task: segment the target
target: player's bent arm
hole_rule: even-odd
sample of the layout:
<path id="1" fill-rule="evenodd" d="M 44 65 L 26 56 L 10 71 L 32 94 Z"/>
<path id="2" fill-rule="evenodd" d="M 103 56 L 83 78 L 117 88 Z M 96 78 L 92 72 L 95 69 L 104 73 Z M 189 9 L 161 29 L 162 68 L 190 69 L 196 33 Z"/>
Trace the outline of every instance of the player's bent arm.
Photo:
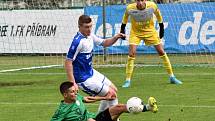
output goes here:
<path id="1" fill-rule="evenodd" d="M 127 7 L 124 13 L 122 20 L 122 24 L 127 24 L 129 16 L 128 11 L 128 7 Z"/>
<path id="2" fill-rule="evenodd" d="M 160 29 L 159 33 L 159 37 L 162 38 L 163 38 L 164 34 L 164 28 L 163 19 L 160 11 L 156 4 L 154 4 L 154 9 L 155 9 L 154 13 L 156 17 L 159 24 Z"/>
<path id="3" fill-rule="evenodd" d="M 158 23 L 162 23 L 163 21 L 163 19 L 160 11 L 156 4 L 154 4 L 154 9 L 155 9 L 154 13 L 157 19 Z"/>
<path id="4" fill-rule="evenodd" d="M 127 11 L 129 11 L 127 9 L 127 7 L 123 16 L 122 21 L 120 32 L 121 33 L 125 34 L 125 28 L 128 21 L 128 19 L 129 15 Z"/>
<path id="5" fill-rule="evenodd" d="M 73 66 L 72 62 L 74 61 L 67 59 L 65 61 L 65 68 L 67 75 L 67 77 L 68 81 L 73 82 L 76 87 L 77 87 L 77 83 L 76 85 L 73 73 Z"/>
<path id="6" fill-rule="evenodd" d="M 125 37 L 125 34 L 119 33 L 114 36 L 114 37 L 103 40 L 105 41 L 101 44 L 105 47 L 107 47 L 112 45 L 120 38 Z"/>
<path id="7" fill-rule="evenodd" d="M 111 100 L 115 98 L 104 96 L 106 97 L 98 96 L 94 96 L 96 97 L 90 96 L 85 96 L 83 100 L 83 102 L 88 103 L 92 103 L 97 101 L 106 100 Z"/>

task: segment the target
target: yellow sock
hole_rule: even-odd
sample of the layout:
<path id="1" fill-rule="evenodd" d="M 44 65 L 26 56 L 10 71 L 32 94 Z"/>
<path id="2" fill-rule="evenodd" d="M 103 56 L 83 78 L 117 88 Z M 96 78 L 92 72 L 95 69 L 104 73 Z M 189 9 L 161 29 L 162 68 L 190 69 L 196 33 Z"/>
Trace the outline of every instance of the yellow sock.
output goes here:
<path id="1" fill-rule="evenodd" d="M 174 76 L 172 67 L 169 59 L 166 53 L 163 55 L 159 57 L 163 60 L 163 66 L 164 66 L 166 70 L 169 75 L 170 76 Z"/>
<path id="2" fill-rule="evenodd" d="M 133 73 L 134 63 L 135 58 L 128 56 L 128 61 L 126 65 L 126 80 L 130 80 Z"/>

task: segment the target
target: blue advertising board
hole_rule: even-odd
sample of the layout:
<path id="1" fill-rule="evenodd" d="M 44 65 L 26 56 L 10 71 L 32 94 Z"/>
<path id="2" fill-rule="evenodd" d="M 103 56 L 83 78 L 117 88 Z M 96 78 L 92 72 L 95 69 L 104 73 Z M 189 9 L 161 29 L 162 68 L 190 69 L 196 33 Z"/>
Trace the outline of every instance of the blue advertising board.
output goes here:
<path id="1" fill-rule="evenodd" d="M 162 14 L 165 28 L 165 35 L 163 39 L 164 48 L 167 53 L 200 53 L 204 52 L 209 53 L 214 53 L 215 51 L 215 2 L 210 2 L 208 3 L 201 3 L 179 4 L 159 4 L 158 6 Z M 114 35 L 120 31 L 120 27 L 122 19 L 126 6 L 124 5 L 113 5 L 109 6 L 106 6 L 106 37 L 110 37 Z M 91 16 L 93 19 L 94 26 L 93 31 L 97 36 L 103 37 L 103 18 L 102 7 L 98 6 L 89 6 L 84 9 L 84 13 Z M 107 52 L 115 54 L 120 53 L 128 53 L 128 41 L 124 40 L 120 40 L 113 46 L 108 48 Z M 137 47 L 137 53 L 156 53 L 154 47 L 149 46 L 145 46 L 143 42 Z M 95 52 L 102 53 L 103 51 L 102 47 L 95 47 Z M 128 23 L 126 27 L 126 34 L 129 35 L 130 23 Z M 155 26 L 158 30 L 158 25 L 156 22 Z"/>

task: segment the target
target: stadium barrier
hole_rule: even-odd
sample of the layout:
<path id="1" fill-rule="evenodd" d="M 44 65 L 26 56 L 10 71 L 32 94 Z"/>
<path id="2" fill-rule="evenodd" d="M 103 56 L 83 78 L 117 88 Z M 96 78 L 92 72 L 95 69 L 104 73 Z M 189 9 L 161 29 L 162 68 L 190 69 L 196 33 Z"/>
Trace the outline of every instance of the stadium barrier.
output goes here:
<path id="1" fill-rule="evenodd" d="M 215 3 L 191 3 L 189 4 L 159 4 L 158 6 L 162 14 L 164 20 L 165 30 L 165 35 L 163 39 L 163 42 L 166 52 L 171 53 L 215 53 L 215 14 L 214 16 L 215 8 Z M 126 6 L 124 5 L 113 5 L 106 7 L 106 37 L 110 37 L 119 32 L 120 27 L 123 14 L 125 10 Z M 102 7 L 98 6 L 89 6 L 84 9 L 84 13 L 89 15 L 93 18 L 95 25 L 93 29 L 94 33 L 99 36 L 103 37 L 103 28 L 102 22 L 103 16 L 102 11 Z M 116 43 L 113 47 L 108 47 L 108 53 L 127 53 L 128 45 L 128 41 L 121 40 Z M 138 53 L 155 53 L 154 47 L 150 47 L 142 46 L 145 44 L 141 43 L 137 50 Z M 103 49 L 100 47 L 96 47 L 95 49 L 97 53 L 102 53 Z M 127 24 L 127 28 L 126 33 L 129 34 L 130 24 Z M 156 28 L 158 28 L 158 24 L 156 22 Z"/>

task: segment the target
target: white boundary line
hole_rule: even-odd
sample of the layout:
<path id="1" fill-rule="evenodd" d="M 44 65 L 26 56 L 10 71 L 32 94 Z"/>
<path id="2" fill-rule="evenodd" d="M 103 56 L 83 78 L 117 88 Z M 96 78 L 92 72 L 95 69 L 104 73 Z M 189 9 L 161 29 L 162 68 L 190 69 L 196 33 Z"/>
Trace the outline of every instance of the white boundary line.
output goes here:
<path id="1" fill-rule="evenodd" d="M 211 105 L 212 106 L 206 105 L 157 105 L 160 107 L 177 107 L 192 108 L 215 108 L 215 106 Z M 50 102 L 44 103 L 14 103 L 4 102 L 0 102 L 0 105 L 59 105 L 59 103 L 48 103 Z M 97 106 L 100 104 L 87 104 L 85 105 L 92 106 Z"/>
<path id="2" fill-rule="evenodd" d="M 56 67 L 60 67 L 63 65 L 47 65 L 49 66 L 44 66 L 32 67 L 24 68 L 12 69 L 4 70 L 0 70 L 0 73 L 9 72 L 19 71 L 24 70 L 29 70 L 36 69 L 49 68 Z"/>
<path id="3" fill-rule="evenodd" d="M 36 73 L 38 72 L 32 73 L 13 73 L 7 72 L 9 73 L 5 72 L 1 72 L 0 70 L 0 75 L 65 75 L 66 73 L 61 72 L 63 73 L 48 73 L 50 72 L 44 73 Z M 176 73 L 176 75 L 214 75 L 214 73 Z M 138 75 L 165 75 L 168 73 L 135 73 Z M 110 75 L 124 75 L 124 73 L 107 73 Z"/>
<path id="4" fill-rule="evenodd" d="M 159 105 L 157 106 L 164 107 L 178 107 L 191 108 L 215 108 L 215 106 L 199 105 L 188 105 L 190 106 L 186 105 Z"/>
<path id="5" fill-rule="evenodd" d="M 45 66 L 36 66 L 23 68 L 13 69 L 4 70 L 0 70 L 0 73 L 11 72 L 25 70 L 39 69 L 46 68 L 59 67 L 63 67 L 63 65 L 49 65 Z M 96 65 L 93 67 L 104 67 L 102 68 L 111 67 L 125 67 L 125 64 L 116 64 L 118 65 L 112 64 L 108 64 L 106 65 Z M 139 64 L 135 64 L 135 67 L 159 67 L 163 65 L 147 65 Z M 193 67 L 193 65 L 181 65 L 184 67 Z M 203 66 L 199 66 L 201 67 L 205 67 L 203 64 Z M 215 68 L 213 65 L 212 68 Z M 205 66 L 207 67 L 211 67 L 209 66 Z"/>

